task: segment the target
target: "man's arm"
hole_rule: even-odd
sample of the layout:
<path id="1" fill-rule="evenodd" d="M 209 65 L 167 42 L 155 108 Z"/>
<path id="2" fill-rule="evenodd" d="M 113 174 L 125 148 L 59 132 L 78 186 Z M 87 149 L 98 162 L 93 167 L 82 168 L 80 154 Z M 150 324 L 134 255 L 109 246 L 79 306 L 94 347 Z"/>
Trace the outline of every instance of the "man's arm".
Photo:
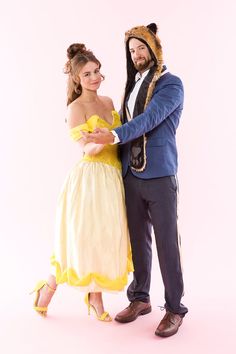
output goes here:
<path id="1" fill-rule="evenodd" d="M 134 119 L 115 129 L 114 130 L 117 134 L 120 140 L 120 144 L 124 144 L 152 130 L 163 122 L 177 107 L 183 103 L 183 95 L 184 95 L 182 83 L 180 79 L 176 78 L 174 83 L 170 82 L 164 86 L 158 91 L 154 94 L 152 98 L 145 111 Z M 90 134 L 86 134 L 86 138 L 88 142 L 91 141 L 101 144 L 110 144 L 114 143 L 115 136 L 110 132 L 103 130 L 97 130 L 97 132 Z"/>
<path id="2" fill-rule="evenodd" d="M 120 127 L 116 128 L 115 131 L 120 139 L 120 143 L 124 144 L 152 130 L 162 123 L 177 107 L 183 103 L 183 87 L 180 79 L 178 84 L 171 84 L 167 85 L 153 95 L 153 96 L 145 111 L 134 119 Z"/>

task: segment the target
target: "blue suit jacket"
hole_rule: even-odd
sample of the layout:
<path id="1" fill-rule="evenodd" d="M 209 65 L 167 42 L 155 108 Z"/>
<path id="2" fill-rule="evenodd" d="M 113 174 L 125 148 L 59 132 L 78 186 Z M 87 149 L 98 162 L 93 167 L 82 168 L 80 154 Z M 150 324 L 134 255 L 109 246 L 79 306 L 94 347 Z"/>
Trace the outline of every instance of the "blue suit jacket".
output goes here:
<path id="1" fill-rule="evenodd" d="M 184 95 L 182 82 L 179 78 L 169 73 L 165 73 L 158 81 L 153 93 L 151 100 L 143 113 L 137 116 L 132 120 L 115 129 L 119 137 L 121 146 L 121 156 L 123 176 L 127 174 L 130 158 L 130 141 L 146 133 L 147 141 L 146 150 L 147 162 L 144 172 L 131 171 L 136 176 L 143 179 L 148 179 L 173 175 L 177 173 L 178 162 L 177 158 L 176 137 L 176 132 L 183 107 L 183 99 Z"/>

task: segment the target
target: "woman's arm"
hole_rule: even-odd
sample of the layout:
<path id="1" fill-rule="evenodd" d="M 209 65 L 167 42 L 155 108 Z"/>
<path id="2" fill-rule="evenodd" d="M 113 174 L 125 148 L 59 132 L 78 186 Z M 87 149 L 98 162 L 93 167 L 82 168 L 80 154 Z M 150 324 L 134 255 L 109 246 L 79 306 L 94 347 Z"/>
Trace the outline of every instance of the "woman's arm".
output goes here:
<path id="1" fill-rule="evenodd" d="M 72 102 L 68 107 L 68 111 L 67 122 L 69 129 L 72 129 L 79 125 L 86 123 L 86 117 L 83 108 L 78 102 Z M 77 140 L 77 141 L 82 151 L 87 155 L 92 156 L 97 154 L 104 148 L 104 144 L 97 144 L 92 142 L 88 143 L 86 143 L 83 137 L 82 137 Z"/>

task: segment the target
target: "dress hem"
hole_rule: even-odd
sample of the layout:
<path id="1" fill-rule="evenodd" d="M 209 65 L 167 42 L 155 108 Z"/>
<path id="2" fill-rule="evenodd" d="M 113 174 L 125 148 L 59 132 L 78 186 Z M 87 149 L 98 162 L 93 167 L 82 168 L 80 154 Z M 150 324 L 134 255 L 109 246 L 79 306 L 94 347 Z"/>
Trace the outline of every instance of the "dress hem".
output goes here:
<path id="1" fill-rule="evenodd" d="M 55 267 L 55 271 L 56 283 L 59 284 L 67 283 L 68 285 L 76 287 L 86 287 L 94 282 L 101 288 L 105 290 L 112 291 L 122 291 L 127 284 L 128 280 L 128 274 L 133 271 L 132 263 L 128 258 L 127 263 L 127 269 L 123 276 L 118 277 L 115 279 L 110 279 L 109 277 L 96 273 L 89 273 L 85 277 L 79 278 L 75 270 L 71 268 L 68 268 L 62 272 L 60 264 L 56 259 L 54 255 L 51 258 L 51 266 Z"/>

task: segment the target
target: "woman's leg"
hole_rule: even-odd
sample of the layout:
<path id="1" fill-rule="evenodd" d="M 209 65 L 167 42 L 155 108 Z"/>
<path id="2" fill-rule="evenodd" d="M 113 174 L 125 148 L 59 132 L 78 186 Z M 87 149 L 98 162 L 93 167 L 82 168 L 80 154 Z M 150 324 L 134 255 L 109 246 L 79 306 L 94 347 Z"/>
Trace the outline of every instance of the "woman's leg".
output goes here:
<path id="1" fill-rule="evenodd" d="M 98 317 L 102 317 L 100 316 L 105 312 L 103 304 L 102 293 L 100 292 L 91 292 L 89 295 L 89 301 L 90 305 L 94 308 L 96 313 Z M 111 318 L 108 314 L 105 318 L 105 321 L 109 322 L 110 320 L 111 322 Z"/>
<path id="2" fill-rule="evenodd" d="M 57 287 L 55 275 L 49 275 L 47 282 L 40 290 L 39 293 L 39 298 L 37 304 L 38 307 L 47 307 L 51 300 L 51 299 L 53 296 Z"/>

